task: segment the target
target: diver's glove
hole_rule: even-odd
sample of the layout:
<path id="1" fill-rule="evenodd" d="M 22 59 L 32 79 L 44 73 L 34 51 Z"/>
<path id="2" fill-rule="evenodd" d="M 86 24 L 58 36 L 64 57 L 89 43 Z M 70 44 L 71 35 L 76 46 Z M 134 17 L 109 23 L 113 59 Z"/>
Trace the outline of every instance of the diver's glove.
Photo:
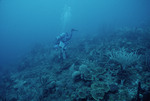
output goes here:
<path id="1" fill-rule="evenodd" d="M 59 46 L 58 45 L 54 45 L 53 49 L 58 50 Z"/>

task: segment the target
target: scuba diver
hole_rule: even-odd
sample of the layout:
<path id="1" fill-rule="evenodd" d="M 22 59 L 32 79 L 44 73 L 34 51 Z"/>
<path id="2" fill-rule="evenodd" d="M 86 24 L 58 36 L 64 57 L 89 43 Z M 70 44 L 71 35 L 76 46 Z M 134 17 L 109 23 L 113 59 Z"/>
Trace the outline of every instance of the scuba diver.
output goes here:
<path id="1" fill-rule="evenodd" d="M 69 41 L 72 37 L 72 35 L 74 31 L 78 31 L 79 30 L 71 29 L 71 33 L 70 34 L 66 33 L 68 32 L 62 33 L 58 36 L 57 35 L 54 47 L 55 49 L 60 50 L 59 58 L 66 59 L 66 48 L 69 43 Z"/>

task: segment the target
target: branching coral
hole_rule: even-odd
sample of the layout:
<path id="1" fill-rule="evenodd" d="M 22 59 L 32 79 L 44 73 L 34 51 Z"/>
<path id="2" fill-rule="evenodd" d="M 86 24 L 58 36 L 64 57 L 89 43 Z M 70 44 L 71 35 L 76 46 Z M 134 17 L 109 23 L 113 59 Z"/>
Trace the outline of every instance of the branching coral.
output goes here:
<path id="1" fill-rule="evenodd" d="M 110 57 L 110 59 L 114 60 L 115 61 L 116 61 L 122 65 L 123 69 L 127 68 L 125 67 L 128 66 L 138 61 L 139 61 L 139 60 L 141 56 L 137 54 L 134 52 L 129 52 L 131 53 L 127 52 L 124 48 L 119 49 L 121 50 L 113 50 L 109 53 Z"/>

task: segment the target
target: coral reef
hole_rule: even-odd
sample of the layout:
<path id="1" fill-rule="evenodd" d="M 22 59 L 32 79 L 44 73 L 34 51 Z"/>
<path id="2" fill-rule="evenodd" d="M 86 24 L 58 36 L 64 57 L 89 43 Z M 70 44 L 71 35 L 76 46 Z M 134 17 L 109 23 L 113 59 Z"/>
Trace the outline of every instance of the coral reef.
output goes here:
<path id="1" fill-rule="evenodd" d="M 85 37 L 77 41 L 75 40 L 70 44 L 66 51 L 67 53 L 67 59 L 63 60 L 59 59 L 58 52 L 50 46 L 44 44 L 36 45 L 31 52 L 26 55 L 18 65 L 17 69 L 13 72 L 7 73 L 7 75 L 1 74 L 0 81 L 0 101 L 64 101 L 137 101 L 137 91 L 139 96 L 138 99 L 145 101 L 148 101 L 149 97 L 150 87 L 150 41 L 150 28 L 141 28 L 143 27 L 136 28 L 132 28 L 126 27 L 122 28 L 114 29 L 114 31 L 108 31 L 107 36 L 103 35 L 99 32 L 97 35 Z M 138 90 L 139 84 L 140 82 L 140 90 Z"/>

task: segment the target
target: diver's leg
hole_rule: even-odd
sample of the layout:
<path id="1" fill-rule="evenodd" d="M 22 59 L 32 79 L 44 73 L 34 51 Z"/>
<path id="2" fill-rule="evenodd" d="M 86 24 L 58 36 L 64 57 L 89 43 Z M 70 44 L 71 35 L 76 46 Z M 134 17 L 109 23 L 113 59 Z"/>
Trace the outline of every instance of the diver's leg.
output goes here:
<path id="1" fill-rule="evenodd" d="M 66 53 L 64 48 L 62 51 L 62 55 L 63 59 L 66 59 Z"/>
<path id="2" fill-rule="evenodd" d="M 58 58 L 60 59 L 61 57 L 61 53 L 62 55 L 61 49 L 59 50 L 59 54 Z"/>

